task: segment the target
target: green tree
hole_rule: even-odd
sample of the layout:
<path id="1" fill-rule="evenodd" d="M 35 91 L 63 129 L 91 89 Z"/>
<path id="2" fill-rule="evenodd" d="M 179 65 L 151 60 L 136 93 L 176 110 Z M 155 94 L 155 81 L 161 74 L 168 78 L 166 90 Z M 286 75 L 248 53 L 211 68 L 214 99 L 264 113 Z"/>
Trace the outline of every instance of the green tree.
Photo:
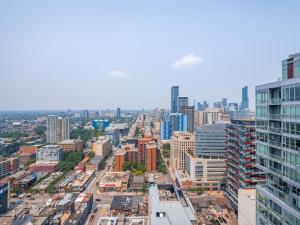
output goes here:
<path id="1" fill-rule="evenodd" d="M 42 125 L 38 126 L 33 129 L 35 134 L 41 136 L 45 135 L 46 130 L 47 130 L 46 126 Z"/>

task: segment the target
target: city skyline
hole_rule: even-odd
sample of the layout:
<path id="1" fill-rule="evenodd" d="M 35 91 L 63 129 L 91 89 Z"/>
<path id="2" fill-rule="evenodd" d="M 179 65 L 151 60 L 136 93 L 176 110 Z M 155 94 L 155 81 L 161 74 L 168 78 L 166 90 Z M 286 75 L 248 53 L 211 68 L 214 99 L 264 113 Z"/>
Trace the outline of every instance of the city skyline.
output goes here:
<path id="1" fill-rule="evenodd" d="M 265 2 L 255 1 L 244 3 L 233 1 L 222 4 L 212 1 L 192 1 L 188 3 L 169 1 L 165 2 L 113 3 L 90 2 L 85 4 L 71 1 L 59 2 L 48 1 L 38 2 L 29 1 L 16 3 L 4 0 L 0 5 L 0 85 L 0 110 L 14 110 L 91 109 L 100 109 L 120 107 L 126 109 L 155 108 L 153 107 L 169 108 L 169 88 L 177 84 L 189 99 L 200 101 L 207 100 L 211 104 L 225 97 L 231 102 L 241 102 L 240 89 L 247 85 L 249 89 L 250 108 L 254 110 L 254 87 L 259 84 L 277 80 L 281 73 L 280 61 L 288 55 L 300 51 L 300 44 L 297 39 L 300 33 L 299 29 L 295 29 L 300 18 L 298 10 L 300 3 L 296 1 L 290 1 L 294 7 L 284 2 Z M 151 87 L 155 87 L 155 94 L 145 94 Z"/>

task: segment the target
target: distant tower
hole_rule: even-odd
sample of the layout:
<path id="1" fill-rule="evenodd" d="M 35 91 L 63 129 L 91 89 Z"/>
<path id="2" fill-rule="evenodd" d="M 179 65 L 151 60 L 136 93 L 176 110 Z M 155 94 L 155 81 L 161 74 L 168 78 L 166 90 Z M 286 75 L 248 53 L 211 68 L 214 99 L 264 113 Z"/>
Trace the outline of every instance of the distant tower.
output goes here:
<path id="1" fill-rule="evenodd" d="M 182 106 L 181 109 L 180 113 L 181 113 L 186 116 L 187 122 L 187 131 L 192 132 L 190 133 L 194 132 L 194 106 Z"/>
<path id="2" fill-rule="evenodd" d="M 172 86 L 171 89 L 171 113 L 176 113 L 177 111 L 177 98 L 179 95 L 179 86 Z"/>
<path id="3" fill-rule="evenodd" d="M 249 103 L 248 90 L 248 86 L 246 86 L 242 88 L 242 101 L 240 107 L 241 110 L 249 108 Z"/>
<path id="4" fill-rule="evenodd" d="M 121 109 L 119 108 L 117 108 L 117 117 L 118 119 L 121 118 Z"/>
<path id="5" fill-rule="evenodd" d="M 82 113 L 82 117 L 86 119 L 89 119 L 89 111 L 87 110 L 83 110 Z"/>
<path id="6" fill-rule="evenodd" d="M 181 109 L 181 107 L 187 106 L 189 105 L 188 98 L 189 97 L 184 97 L 178 96 L 177 99 L 177 112 L 180 113 Z"/>
<path id="7" fill-rule="evenodd" d="M 47 118 L 47 142 L 50 143 L 59 143 L 67 139 L 69 139 L 69 119 L 67 118 L 58 117 L 53 115 Z"/>

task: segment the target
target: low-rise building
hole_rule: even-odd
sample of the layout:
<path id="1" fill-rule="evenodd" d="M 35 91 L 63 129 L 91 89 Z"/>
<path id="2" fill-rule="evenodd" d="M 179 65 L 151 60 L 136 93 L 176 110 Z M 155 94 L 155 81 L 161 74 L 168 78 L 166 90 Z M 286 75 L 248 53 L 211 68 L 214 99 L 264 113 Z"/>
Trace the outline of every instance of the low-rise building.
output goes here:
<path id="1" fill-rule="evenodd" d="M 150 218 L 151 224 L 160 225 L 189 225 L 196 224 L 197 220 L 194 214 L 192 206 L 188 204 L 184 198 L 180 202 L 180 198 L 173 185 L 152 185 L 149 190 L 149 195 L 150 201 L 149 205 L 151 206 L 150 212 L 151 212 Z M 185 203 L 185 205 L 182 205 L 181 202 Z"/>
<path id="2" fill-rule="evenodd" d="M 185 171 L 190 177 L 194 185 L 195 185 L 207 190 L 220 190 L 224 185 L 225 172 L 226 172 L 225 162 L 223 157 L 214 156 L 210 156 L 196 157 L 190 152 L 185 153 L 186 164 Z"/>
<path id="3" fill-rule="evenodd" d="M 57 145 L 47 145 L 38 149 L 36 157 L 36 161 L 39 162 L 58 162 L 62 161 L 63 157 L 63 150 L 61 146 Z"/>
<path id="4" fill-rule="evenodd" d="M 19 162 L 19 158 L 17 157 L 0 157 L 0 178 L 7 176 L 7 175 L 15 173 L 19 168 L 20 164 Z"/>
<path id="5" fill-rule="evenodd" d="M 105 163 L 105 157 L 103 156 L 96 156 L 92 158 L 86 165 L 86 170 L 97 170 L 97 171 L 104 167 Z"/>
<path id="6" fill-rule="evenodd" d="M 76 151 L 81 151 L 83 148 L 83 144 L 82 140 L 78 139 L 69 139 L 62 141 L 59 145 L 61 146 L 65 154 L 66 153 Z"/>
<path id="7" fill-rule="evenodd" d="M 110 211 L 113 216 L 120 215 L 120 214 L 126 216 L 138 215 L 140 216 L 147 215 L 148 209 L 147 211 L 147 206 L 144 202 L 142 196 L 114 196 L 110 207 Z"/>
<path id="8" fill-rule="evenodd" d="M 35 163 L 34 163 L 29 166 L 29 170 L 31 171 L 46 172 L 52 172 L 50 173 L 57 171 L 58 169 L 58 162 L 37 162 Z"/>
<path id="9" fill-rule="evenodd" d="M 128 189 L 128 185 L 130 176 L 130 174 L 126 172 L 107 172 L 101 180 L 100 179 L 99 185 L 100 191 L 105 192 L 113 191 L 117 191 L 120 192 L 125 191 Z"/>

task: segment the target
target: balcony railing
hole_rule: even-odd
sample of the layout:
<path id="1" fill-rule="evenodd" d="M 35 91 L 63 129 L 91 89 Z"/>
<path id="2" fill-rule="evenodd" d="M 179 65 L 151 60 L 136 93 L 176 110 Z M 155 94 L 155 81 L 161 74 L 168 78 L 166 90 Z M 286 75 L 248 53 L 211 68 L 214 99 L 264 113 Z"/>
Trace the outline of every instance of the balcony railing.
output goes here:
<path id="1" fill-rule="evenodd" d="M 282 115 L 280 114 L 269 114 L 269 118 L 272 119 L 281 119 L 282 117 Z"/>
<path id="2" fill-rule="evenodd" d="M 269 130 L 270 132 L 277 133 L 281 133 L 282 131 L 282 129 L 280 128 L 271 128 L 270 126 Z"/>
<path id="3" fill-rule="evenodd" d="M 281 98 L 273 98 L 271 99 L 270 99 L 269 103 L 272 104 L 281 104 L 282 100 Z"/>

